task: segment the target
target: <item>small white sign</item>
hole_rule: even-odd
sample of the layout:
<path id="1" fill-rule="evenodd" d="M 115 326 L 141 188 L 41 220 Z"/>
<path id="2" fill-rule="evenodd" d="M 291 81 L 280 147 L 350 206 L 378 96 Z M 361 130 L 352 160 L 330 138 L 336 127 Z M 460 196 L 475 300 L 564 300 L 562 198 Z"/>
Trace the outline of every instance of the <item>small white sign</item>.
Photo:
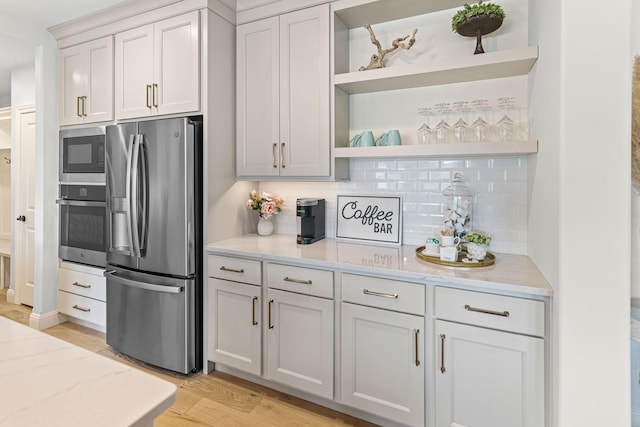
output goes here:
<path id="1" fill-rule="evenodd" d="M 401 244 L 402 211 L 402 202 L 400 196 L 365 196 L 337 195 L 337 215 L 336 238 L 395 244 Z"/>

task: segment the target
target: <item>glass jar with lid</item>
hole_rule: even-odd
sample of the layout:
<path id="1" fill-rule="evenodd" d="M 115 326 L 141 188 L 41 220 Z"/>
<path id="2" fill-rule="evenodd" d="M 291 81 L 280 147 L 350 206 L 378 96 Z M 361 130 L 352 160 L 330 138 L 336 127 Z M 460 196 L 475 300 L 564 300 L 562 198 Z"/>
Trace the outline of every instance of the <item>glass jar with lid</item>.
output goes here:
<path id="1" fill-rule="evenodd" d="M 464 175 L 460 172 L 454 172 L 452 183 L 443 190 L 443 195 L 446 196 L 446 201 L 444 215 L 444 228 L 450 229 L 454 229 L 454 235 L 462 239 L 472 230 L 473 191 L 465 183 Z"/>

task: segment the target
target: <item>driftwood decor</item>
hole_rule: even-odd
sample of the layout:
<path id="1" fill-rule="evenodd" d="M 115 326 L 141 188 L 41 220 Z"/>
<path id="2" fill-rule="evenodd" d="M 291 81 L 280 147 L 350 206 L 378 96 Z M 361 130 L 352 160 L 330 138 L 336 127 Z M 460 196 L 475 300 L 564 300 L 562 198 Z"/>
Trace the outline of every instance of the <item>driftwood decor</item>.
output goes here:
<path id="1" fill-rule="evenodd" d="M 632 130 L 631 134 L 632 144 L 632 186 L 636 191 L 640 191 L 640 56 L 636 56 L 634 61 L 632 91 Z"/>
<path id="2" fill-rule="evenodd" d="M 418 30 L 414 29 L 410 37 L 408 34 L 407 36 L 395 39 L 392 43 L 392 47 L 383 50 L 380 43 L 377 39 L 370 25 L 365 23 L 364 28 L 368 30 L 370 34 L 371 43 L 377 47 L 377 54 L 373 54 L 371 57 L 370 62 L 367 66 L 360 66 L 359 71 L 369 70 L 373 69 L 384 68 L 383 59 L 387 54 L 400 48 L 402 49 L 409 50 L 415 42 L 415 36 Z M 404 43 L 408 38 L 409 38 L 408 42 Z"/>

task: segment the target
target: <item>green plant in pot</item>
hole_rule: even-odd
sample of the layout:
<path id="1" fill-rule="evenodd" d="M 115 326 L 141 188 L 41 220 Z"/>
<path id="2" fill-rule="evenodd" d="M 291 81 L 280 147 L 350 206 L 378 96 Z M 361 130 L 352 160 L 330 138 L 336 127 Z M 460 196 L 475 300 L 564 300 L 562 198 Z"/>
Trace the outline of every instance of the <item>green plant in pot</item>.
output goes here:
<path id="1" fill-rule="evenodd" d="M 487 250 L 491 240 L 491 236 L 475 231 L 471 231 L 464 237 L 467 242 L 466 248 L 468 258 L 472 260 L 481 261 L 486 257 Z"/>
<path id="2" fill-rule="evenodd" d="M 476 46 L 474 54 L 484 53 L 481 39 L 483 35 L 488 34 L 496 30 L 501 26 L 506 14 L 500 5 L 489 2 L 485 3 L 481 0 L 476 4 L 470 6 L 467 2 L 463 8 L 454 15 L 451 22 L 452 31 L 464 36 L 471 37 L 476 37 Z"/>

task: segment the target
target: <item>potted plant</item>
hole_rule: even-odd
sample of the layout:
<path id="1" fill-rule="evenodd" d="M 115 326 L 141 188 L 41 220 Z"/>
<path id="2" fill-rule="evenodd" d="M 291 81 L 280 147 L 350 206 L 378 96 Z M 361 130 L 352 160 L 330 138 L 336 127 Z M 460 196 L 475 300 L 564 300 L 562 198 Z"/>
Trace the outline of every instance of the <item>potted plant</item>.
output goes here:
<path id="1" fill-rule="evenodd" d="M 270 220 L 273 215 L 279 214 L 282 210 L 281 206 L 284 204 L 284 199 L 267 192 L 258 193 L 258 191 L 254 190 L 250 192 L 250 197 L 245 204 L 246 208 L 250 210 L 254 210 L 259 212 L 259 220 L 257 230 L 259 235 L 270 235 L 273 231 L 273 225 Z"/>
<path id="2" fill-rule="evenodd" d="M 483 261 L 486 255 L 487 250 L 491 240 L 491 236 L 478 232 L 473 231 L 468 233 L 465 237 L 467 243 L 466 247 L 468 256 L 471 260 Z"/>
<path id="3" fill-rule="evenodd" d="M 501 26 L 506 14 L 500 5 L 489 2 L 485 3 L 481 0 L 476 4 L 470 6 L 467 2 L 463 8 L 454 15 L 451 22 L 452 31 L 464 36 L 471 37 L 475 36 L 477 41 L 474 54 L 484 53 L 481 40 L 481 36 L 492 32 L 496 30 Z"/>

